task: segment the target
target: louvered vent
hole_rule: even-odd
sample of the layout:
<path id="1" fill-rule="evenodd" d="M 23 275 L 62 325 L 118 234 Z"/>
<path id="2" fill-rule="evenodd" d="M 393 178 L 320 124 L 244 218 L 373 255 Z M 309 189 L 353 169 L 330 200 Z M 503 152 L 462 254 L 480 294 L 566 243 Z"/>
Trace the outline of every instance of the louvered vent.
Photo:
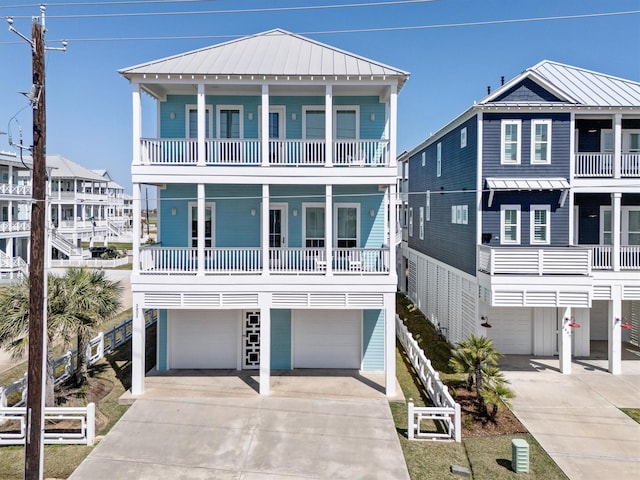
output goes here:
<path id="1" fill-rule="evenodd" d="M 623 288 L 623 298 L 626 300 L 640 300 L 640 287 L 638 286 L 626 285 Z"/>
<path id="2" fill-rule="evenodd" d="M 524 303 L 524 296 L 523 292 L 515 291 L 517 292 L 505 291 L 497 291 L 493 293 L 493 305 L 498 306 L 522 306 Z"/>
<path id="3" fill-rule="evenodd" d="M 310 295 L 309 302 L 310 306 L 319 307 L 339 307 L 346 306 L 346 294 L 340 293 L 311 293 Z"/>
<path id="4" fill-rule="evenodd" d="M 557 295 L 555 291 L 536 291 L 532 292 L 526 292 L 526 300 L 524 304 L 534 306 L 543 306 L 552 307 L 556 306 Z"/>
<path id="5" fill-rule="evenodd" d="M 177 307 L 181 306 L 181 297 L 180 293 L 145 293 L 145 307 L 152 308 L 164 308 Z"/>
<path id="6" fill-rule="evenodd" d="M 255 293 L 251 294 L 236 294 L 226 293 L 222 295 L 222 304 L 225 306 L 235 306 L 247 308 L 250 307 L 258 307 L 258 294 Z"/>
<path id="7" fill-rule="evenodd" d="M 348 302 L 349 306 L 354 306 L 366 308 L 380 307 L 384 307 L 384 298 L 383 294 L 377 293 L 349 293 L 348 296 Z"/>
<path id="8" fill-rule="evenodd" d="M 593 299 L 596 300 L 609 300 L 611 297 L 611 287 L 609 286 L 594 286 L 593 289 Z"/>
<path id="9" fill-rule="evenodd" d="M 308 306 L 308 295 L 305 293 L 274 293 L 272 296 L 272 308 L 283 307 L 304 307 Z"/>
<path id="10" fill-rule="evenodd" d="M 220 306 L 220 295 L 217 293 L 197 292 L 199 293 L 183 293 L 183 306 L 188 307 L 216 307 Z"/>
<path id="11" fill-rule="evenodd" d="M 588 308 L 590 307 L 589 300 L 589 296 L 587 292 L 561 292 L 559 296 L 559 304 L 563 306 L 581 307 Z"/>

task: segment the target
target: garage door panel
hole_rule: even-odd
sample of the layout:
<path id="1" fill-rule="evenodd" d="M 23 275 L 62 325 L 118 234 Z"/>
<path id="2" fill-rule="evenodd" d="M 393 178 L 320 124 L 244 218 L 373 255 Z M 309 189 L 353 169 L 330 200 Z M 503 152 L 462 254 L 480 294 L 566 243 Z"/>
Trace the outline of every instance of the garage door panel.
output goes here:
<path id="1" fill-rule="evenodd" d="M 169 313 L 169 367 L 173 369 L 235 369 L 237 365 L 238 333 L 238 314 L 234 311 L 178 311 Z"/>
<path id="2" fill-rule="evenodd" d="M 533 354 L 532 331 L 532 312 L 531 308 L 496 308 L 489 313 L 490 321 L 492 328 L 487 330 L 487 336 L 492 339 L 495 347 L 498 351 L 504 354 Z"/>
<path id="3" fill-rule="evenodd" d="M 359 369 L 361 362 L 361 323 L 362 313 L 358 311 L 305 311 L 295 313 L 294 334 L 294 368 L 340 368 Z"/>

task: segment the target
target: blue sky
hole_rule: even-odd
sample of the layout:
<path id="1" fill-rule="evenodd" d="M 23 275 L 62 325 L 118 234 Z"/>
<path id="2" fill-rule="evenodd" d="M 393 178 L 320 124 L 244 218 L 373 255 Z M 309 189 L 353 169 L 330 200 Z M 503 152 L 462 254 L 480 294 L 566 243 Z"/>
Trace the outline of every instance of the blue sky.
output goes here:
<path id="1" fill-rule="evenodd" d="M 591 15 L 612 12 L 640 11 L 640 0 L 440 0 L 391 5 L 252 12 L 247 9 L 375 3 L 371 1 L 301 0 L 135 1 L 54 0 L 47 3 L 47 44 L 56 47 L 62 38 L 69 40 L 68 51 L 47 53 L 47 152 L 61 154 L 89 168 L 106 168 L 130 192 L 131 130 L 131 91 L 128 82 L 117 73 L 117 69 L 279 27 L 410 72 L 411 77 L 399 95 L 398 151 L 411 148 L 486 95 L 487 86 L 499 87 L 501 75 L 508 80 L 544 58 L 630 79 L 640 81 L 640 13 L 633 14 L 501 23 L 508 20 Z M 28 44 L 10 31 L 3 21 L 0 32 L 0 132 L 10 129 L 16 142 L 20 122 L 26 145 L 31 144 L 31 111 L 24 97 L 17 92 L 31 89 L 31 56 Z M 31 17 L 39 14 L 38 4 L 17 0 L 4 0 L 0 6 L 0 17 L 14 16 L 14 27 L 30 37 Z M 382 29 L 399 27 L 429 27 L 371 32 L 319 33 L 340 30 Z M 6 135 L 0 135 L 0 150 L 11 151 Z M 158 12 L 198 12 L 193 14 L 153 15 Z M 480 22 L 487 24 L 440 27 L 433 26 Z M 85 17 L 106 13 L 119 15 L 114 17 Z M 205 35 L 200 39 L 171 38 Z M 245 10 L 234 13 L 221 13 L 230 10 Z"/>

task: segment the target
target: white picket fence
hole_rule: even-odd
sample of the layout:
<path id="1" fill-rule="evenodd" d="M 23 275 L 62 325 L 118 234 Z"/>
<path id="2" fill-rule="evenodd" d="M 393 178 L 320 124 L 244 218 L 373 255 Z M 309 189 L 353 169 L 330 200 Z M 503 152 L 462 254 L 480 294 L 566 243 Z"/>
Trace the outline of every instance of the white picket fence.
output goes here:
<path id="1" fill-rule="evenodd" d="M 85 407 L 45 407 L 44 416 L 44 444 L 81 444 L 92 446 L 95 440 L 95 403 L 90 403 Z M 0 409 L 0 424 L 5 428 L 8 423 L 10 431 L 0 432 L 0 445 L 25 445 L 27 433 L 26 407 L 7 407 Z"/>
<path id="2" fill-rule="evenodd" d="M 461 443 L 461 412 L 460 405 L 454 401 L 447 388 L 440 379 L 438 373 L 433 368 L 430 362 L 399 316 L 396 314 L 396 334 L 431 400 L 435 407 L 415 407 L 412 401 L 409 402 L 408 421 L 408 436 L 409 440 L 418 439 L 425 439 L 434 440 L 451 439 Z M 443 426 L 444 432 L 423 431 L 421 427 L 422 420 L 431 420 Z"/>
<path id="3" fill-rule="evenodd" d="M 85 407 L 45 407 L 45 425 L 49 419 L 52 427 L 50 432 L 45 431 L 45 443 L 58 444 L 68 444 L 72 443 L 92 445 L 95 437 L 95 407 L 92 403 Z M 6 431 L 0 431 L 0 445 L 19 445 L 24 444 L 25 414 L 25 407 L 27 391 L 27 373 L 23 377 L 9 385 L 0 388 L 0 425 L 8 422 L 19 422 L 19 433 Z M 128 319 L 110 329 L 106 332 L 100 332 L 97 336 L 90 340 L 87 349 L 87 363 L 92 365 L 112 352 L 131 338 L 132 332 L 132 319 Z M 55 376 L 54 385 L 58 385 L 73 376 L 77 369 L 77 350 L 71 350 L 54 360 L 54 368 Z M 71 421 L 80 422 L 78 429 L 61 432 L 57 431 L 55 425 L 61 421 Z M 157 310 L 145 310 L 145 328 L 157 322 Z M 8 399 L 16 396 L 20 393 L 20 399 L 9 407 Z"/>

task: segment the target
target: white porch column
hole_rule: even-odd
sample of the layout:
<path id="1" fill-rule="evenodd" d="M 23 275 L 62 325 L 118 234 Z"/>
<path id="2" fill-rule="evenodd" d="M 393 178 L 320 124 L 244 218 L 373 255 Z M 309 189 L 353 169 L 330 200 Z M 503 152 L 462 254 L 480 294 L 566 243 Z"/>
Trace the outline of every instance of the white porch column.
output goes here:
<path id="1" fill-rule="evenodd" d="M 388 397 L 392 397 L 396 395 L 396 359 L 395 354 L 396 336 L 395 313 L 395 293 L 385 293 L 384 298 L 385 310 L 384 308 L 385 320 L 385 356 L 385 392 Z"/>
<path id="2" fill-rule="evenodd" d="M 139 293 L 133 293 L 133 300 L 132 342 L 131 344 L 132 352 L 132 366 L 131 393 L 134 395 L 140 395 L 144 393 L 145 361 L 145 321 L 143 311 L 143 294 Z"/>
<path id="3" fill-rule="evenodd" d="M 332 85 L 326 85 L 325 102 L 325 167 L 333 167 L 333 113 L 332 90 Z"/>
<path id="4" fill-rule="evenodd" d="M 269 166 L 269 84 L 262 84 L 261 103 L 261 128 L 259 133 L 261 142 L 261 160 L 262 166 Z"/>
<path id="5" fill-rule="evenodd" d="M 613 271 L 620 271 L 620 257 L 621 235 L 621 222 L 622 218 L 621 207 L 621 198 L 622 194 L 619 192 L 611 193 L 611 227 L 612 249 L 612 265 Z"/>
<path id="6" fill-rule="evenodd" d="M 259 395 L 269 395 L 270 391 L 270 355 L 271 333 L 270 303 L 269 300 L 270 294 L 261 294 L 260 324 L 260 356 L 259 379 Z"/>
<path id="7" fill-rule="evenodd" d="M 387 126 L 389 130 L 389 151 L 388 153 L 389 157 L 388 161 L 390 166 L 395 167 L 397 164 L 396 160 L 397 130 L 397 85 L 395 84 L 390 86 L 389 113 L 388 115 Z"/>
<path id="8" fill-rule="evenodd" d="M 261 221 L 261 227 L 262 263 L 262 275 L 269 275 L 269 227 L 270 229 L 269 220 L 270 219 L 269 212 L 269 204 L 270 186 L 267 184 L 263 184 L 262 187 Z"/>
<path id="9" fill-rule="evenodd" d="M 393 277 L 397 274 L 396 263 L 396 240 L 397 218 L 397 203 L 396 198 L 397 200 L 396 184 L 392 184 L 388 186 L 389 209 L 388 207 L 389 217 L 389 260 L 388 258 L 389 266 L 389 275 Z"/>
<path id="10" fill-rule="evenodd" d="M 571 323 L 572 313 L 571 307 L 566 307 L 562 313 L 559 319 L 558 332 L 559 367 L 562 374 L 571 374 L 571 327 L 568 325 Z"/>
<path id="11" fill-rule="evenodd" d="M 613 136 L 614 134 L 613 145 L 614 149 L 613 154 L 613 163 L 612 165 L 614 178 L 621 178 L 622 156 L 622 127 L 621 123 L 622 119 L 622 114 L 618 113 L 614 115 L 613 124 Z"/>
<path id="12" fill-rule="evenodd" d="M 198 146 L 197 150 L 198 154 L 197 158 L 198 166 L 206 166 L 206 134 L 207 136 L 206 127 L 206 118 L 205 85 L 202 83 L 198 83 L 197 88 L 197 138 Z"/>
<path id="13" fill-rule="evenodd" d="M 197 256 L 197 275 L 203 276 L 205 271 L 205 234 L 206 236 L 205 221 L 206 217 L 205 212 L 206 207 L 205 196 L 205 184 L 199 183 L 197 187 Z M 214 235 L 213 230 L 211 235 Z"/>
<path id="14" fill-rule="evenodd" d="M 608 316 L 608 371 L 616 376 L 621 373 L 621 334 L 622 312 L 622 285 L 615 284 L 611 286 L 611 300 L 609 301 Z"/>
<path id="15" fill-rule="evenodd" d="M 135 81 L 132 85 L 132 143 L 133 141 L 132 150 L 132 165 L 141 165 L 141 146 L 142 124 L 142 109 L 140 85 Z"/>
<path id="16" fill-rule="evenodd" d="M 326 275 L 330 276 L 332 275 L 333 245 L 333 204 L 332 185 L 328 184 L 325 188 L 325 245 Z"/>
<path id="17" fill-rule="evenodd" d="M 132 212 L 133 216 L 132 231 L 132 238 L 133 242 L 132 247 L 133 252 L 132 259 L 132 267 L 134 275 L 140 271 L 140 251 L 141 225 L 141 184 L 137 183 L 133 183 L 132 200 Z"/>

